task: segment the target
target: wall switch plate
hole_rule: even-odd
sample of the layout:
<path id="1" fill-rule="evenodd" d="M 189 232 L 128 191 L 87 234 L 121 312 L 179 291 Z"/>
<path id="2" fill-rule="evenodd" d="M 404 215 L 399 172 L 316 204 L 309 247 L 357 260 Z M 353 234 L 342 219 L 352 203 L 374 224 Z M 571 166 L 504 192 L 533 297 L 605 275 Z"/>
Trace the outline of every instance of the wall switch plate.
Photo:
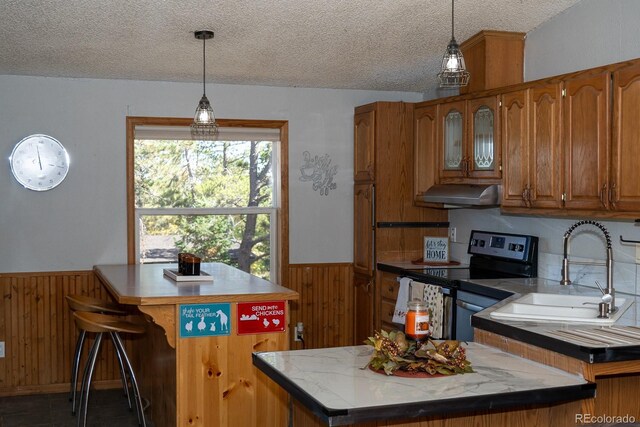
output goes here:
<path id="1" fill-rule="evenodd" d="M 449 238 L 450 242 L 456 242 L 456 234 L 457 232 L 456 227 L 450 227 L 449 230 Z"/>
<path id="2" fill-rule="evenodd" d="M 5 356 L 5 343 L 4 341 L 0 341 L 0 358 L 4 358 Z"/>

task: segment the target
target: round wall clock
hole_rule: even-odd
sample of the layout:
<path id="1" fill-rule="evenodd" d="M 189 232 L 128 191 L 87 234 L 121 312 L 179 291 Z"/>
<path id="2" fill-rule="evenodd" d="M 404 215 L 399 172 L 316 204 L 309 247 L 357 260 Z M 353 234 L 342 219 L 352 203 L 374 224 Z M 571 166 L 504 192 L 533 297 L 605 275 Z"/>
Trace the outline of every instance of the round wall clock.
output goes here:
<path id="1" fill-rule="evenodd" d="M 44 191 L 52 189 L 61 183 L 67 175 L 69 167 L 69 157 L 67 152 L 60 142 L 51 136 L 40 134 L 35 134 L 26 137 L 16 144 L 10 158 L 11 170 L 16 180 L 26 188 L 35 191 Z"/>

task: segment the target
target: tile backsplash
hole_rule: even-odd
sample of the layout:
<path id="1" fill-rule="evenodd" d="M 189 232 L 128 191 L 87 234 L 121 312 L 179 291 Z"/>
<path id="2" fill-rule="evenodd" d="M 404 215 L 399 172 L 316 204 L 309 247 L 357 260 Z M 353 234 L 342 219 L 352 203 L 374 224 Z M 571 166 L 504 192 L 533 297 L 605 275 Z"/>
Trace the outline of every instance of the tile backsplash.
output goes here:
<path id="1" fill-rule="evenodd" d="M 574 219 L 560 219 L 541 217 L 502 215 L 499 209 L 457 209 L 448 211 L 450 226 L 457 228 L 457 241 L 451 243 L 451 259 L 468 262 L 467 247 L 471 230 L 480 230 L 533 235 L 539 237 L 539 256 L 538 277 L 560 281 L 563 249 L 563 236 L 567 229 L 578 220 Z M 634 221 L 599 221 L 611 234 L 614 265 L 613 279 L 616 292 L 620 292 L 639 295 L 640 291 L 637 284 L 640 271 L 636 262 L 636 246 L 632 244 L 624 244 L 620 242 L 620 236 L 629 240 L 640 240 L 640 227 L 634 225 Z M 591 225 L 585 225 L 574 230 L 570 239 L 569 260 L 583 262 L 604 263 L 606 257 L 604 237 L 599 229 Z M 595 288 L 596 279 L 604 288 L 606 281 L 606 270 L 605 266 L 573 264 L 569 267 L 572 282 Z"/>

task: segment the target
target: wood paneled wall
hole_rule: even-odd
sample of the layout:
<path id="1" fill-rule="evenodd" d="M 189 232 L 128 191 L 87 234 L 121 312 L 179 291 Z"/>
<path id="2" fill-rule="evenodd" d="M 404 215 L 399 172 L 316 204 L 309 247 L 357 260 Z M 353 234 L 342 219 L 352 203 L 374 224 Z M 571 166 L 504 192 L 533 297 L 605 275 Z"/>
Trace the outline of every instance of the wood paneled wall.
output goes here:
<path id="1" fill-rule="evenodd" d="M 74 271 L 68 272 L 0 273 L 0 341 L 5 341 L 5 358 L 0 358 L 0 396 L 68 391 L 71 376 L 70 367 L 77 337 L 77 331 L 65 298 L 66 294 L 79 293 L 110 300 L 109 294 L 95 277 L 93 271 Z M 353 269 L 350 263 L 335 264 L 305 264 L 289 265 L 287 286 L 300 293 L 300 300 L 291 302 L 290 317 L 292 332 L 297 322 L 305 324 L 305 348 L 312 348 L 353 345 Z M 111 343 L 107 339 L 103 345 L 94 376 L 94 386 L 99 387 L 118 387 L 120 383 L 118 368 Z M 303 349 L 302 343 L 293 341 L 292 333 L 290 349 Z M 85 346 L 84 358 L 89 352 Z M 90 339 L 86 347 L 94 342 Z"/>
<path id="2" fill-rule="evenodd" d="M 303 322 L 304 327 L 305 348 L 317 348 L 353 345 L 353 295 L 353 269 L 351 263 L 338 263 L 336 264 L 290 264 L 288 270 L 288 277 L 287 286 L 300 294 L 299 300 L 290 302 L 291 349 L 302 349 L 302 343 L 293 341 L 297 322 Z"/>
<path id="3" fill-rule="evenodd" d="M 106 291 L 94 277 L 93 271 L 77 271 L 73 272 L 32 273 L 0 273 L 0 341 L 5 341 L 5 357 L 0 359 L 0 396 L 47 392 L 68 391 L 71 376 L 70 367 L 78 334 L 64 295 L 75 293 L 84 294 L 108 300 L 109 296 Z M 119 385 L 119 372 L 112 345 L 107 339 L 102 347 L 94 378 L 95 387 L 110 387 Z M 89 339 L 85 346 L 92 344 L 94 339 Z M 84 356 L 89 352 L 86 346 Z"/>

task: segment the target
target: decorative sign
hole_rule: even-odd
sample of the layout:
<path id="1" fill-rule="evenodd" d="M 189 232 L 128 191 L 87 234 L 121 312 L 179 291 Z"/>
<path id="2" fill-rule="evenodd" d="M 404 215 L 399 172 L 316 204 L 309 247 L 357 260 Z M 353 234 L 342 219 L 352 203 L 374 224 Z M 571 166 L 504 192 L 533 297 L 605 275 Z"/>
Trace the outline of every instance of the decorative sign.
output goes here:
<path id="1" fill-rule="evenodd" d="M 320 195 L 328 196 L 330 190 L 334 190 L 337 188 L 337 184 L 333 180 L 339 167 L 336 165 L 331 166 L 332 160 L 327 153 L 322 156 L 317 155 L 313 156 L 306 150 L 303 154 L 303 162 L 304 162 L 300 168 L 301 175 L 299 179 L 300 181 L 313 183 L 312 187 L 314 191 L 319 191 Z"/>
<path id="2" fill-rule="evenodd" d="M 267 302 L 259 302 L 237 303 L 237 316 L 238 334 L 248 334 L 282 332 L 285 330 L 286 316 L 286 305 L 285 301 L 271 301 Z"/>
<path id="3" fill-rule="evenodd" d="M 231 324 L 230 319 L 231 308 L 230 303 L 212 303 L 208 304 L 190 304 L 180 305 L 180 338 L 193 338 L 211 336 L 225 336 L 230 335 Z"/>
<path id="4" fill-rule="evenodd" d="M 424 237 L 424 249 L 423 260 L 426 264 L 428 262 L 441 263 L 449 263 L 449 239 L 446 237 Z"/>

